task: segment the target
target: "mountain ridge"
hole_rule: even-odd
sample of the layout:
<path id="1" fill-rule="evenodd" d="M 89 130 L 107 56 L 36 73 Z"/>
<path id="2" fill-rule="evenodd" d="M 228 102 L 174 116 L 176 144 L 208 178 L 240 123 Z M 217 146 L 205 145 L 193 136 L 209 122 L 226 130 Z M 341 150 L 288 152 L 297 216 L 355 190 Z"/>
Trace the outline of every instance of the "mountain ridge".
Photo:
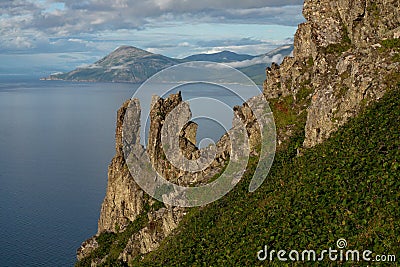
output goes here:
<path id="1" fill-rule="evenodd" d="M 258 56 L 253 56 L 245 54 L 238 54 L 234 52 L 226 50 L 223 51 L 214 53 L 208 53 L 210 54 L 205 53 L 197 54 L 186 57 L 182 60 L 187 61 L 208 61 L 222 63 L 228 63 L 238 61 L 250 60 Z"/>
<path id="2" fill-rule="evenodd" d="M 172 66 L 179 63 L 180 61 L 161 55 L 151 53 L 133 46 L 120 46 L 109 54 L 96 62 L 85 67 L 80 67 L 72 71 L 65 73 L 51 75 L 43 80 L 59 80 L 74 81 L 97 82 L 129 82 L 138 83 L 142 82 L 159 71 L 161 69 Z"/>
<path id="3" fill-rule="evenodd" d="M 254 56 L 243 54 L 239 54 L 226 50 L 221 52 L 210 54 L 197 54 L 181 59 L 172 58 L 159 54 L 155 54 L 133 46 L 122 45 L 101 59 L 92 64 L 83 67 L 79 67 L 69 72 L 63 73 L 55 73 L 41 80 L 58 80 L 73 81 L 96 82 L 123 82 L 142 83 L 150 77 L 165 68 L 178 64 L 191 61 L 209 61 L 221 63 L 233 64 L 243 62 L 254 66 L 251 72 L 246 73 L 247 66 L 243 67 L 243 72 L 251 78 L 258 84 L 262 84 L 264 78 L 260 78 L 265 74 L 265 69 L 270 63 L 266 62 L 263 66 L 260 62 L 264 61 L 266 57 L 272 57 L 277 53 L 284 53 L 281 58 L 285 55 L 289 54 L 290 50 L 279 50 L 279 48 L 262 55 Z M 256 61 L 254 64 L 251 63 L 252 59 Z M 242 71 L 241 67 L 237 68 Z"/>

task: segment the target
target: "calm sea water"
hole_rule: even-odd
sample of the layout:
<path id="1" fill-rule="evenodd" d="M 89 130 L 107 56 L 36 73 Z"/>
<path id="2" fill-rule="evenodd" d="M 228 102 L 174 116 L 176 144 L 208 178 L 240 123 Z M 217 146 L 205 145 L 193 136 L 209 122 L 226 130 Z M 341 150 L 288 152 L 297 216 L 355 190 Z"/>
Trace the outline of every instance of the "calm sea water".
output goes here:
<path id="1" fill-rule="evenodd" d="M 107 175 L 107 167 L 114 153 L 114 139 L 116 111 L 123 101 L 130 97 L 134 89 L 134 85 L 124 84 L 93 84 L 35 81 L 13 81 L 9 79 L 0 83 L 0 235 L 1 239 L 0 252 L 0 266 L 72 266 L 76 260 L 75 252 L 82 241 L 96 233 L 100 207 L 105 194 Z"/>
<path id="2" fill-rule="evenodd" d="M 0 235 L 1 239 L 0 252 L 0 266 L 72 266 L 76 258 L 76 250 L 83 241 L 96 233 L 100 207 L 105 194 L 107 179 L 107 167 L 114 154 L 115 116 L 120 105 L 134 93 L 139 85 L 125 84 L 91 83 L 75 83 L 55 81 L 38 81 L 16 77 L 10 78 L 0 77 Z M 199 119 L 199 139 L 207 137 L 217 140 L 225 130 L 212 122 Z M 186 98 L 207 95 L 210 91 L 199 92 L 194 86 L 182 95 Z M 240 100 L 222 93 L 218 97 L 227 99 L 231 105 L 240 104 Z M 229 114 L 225 119 L 230 120 Z"/>

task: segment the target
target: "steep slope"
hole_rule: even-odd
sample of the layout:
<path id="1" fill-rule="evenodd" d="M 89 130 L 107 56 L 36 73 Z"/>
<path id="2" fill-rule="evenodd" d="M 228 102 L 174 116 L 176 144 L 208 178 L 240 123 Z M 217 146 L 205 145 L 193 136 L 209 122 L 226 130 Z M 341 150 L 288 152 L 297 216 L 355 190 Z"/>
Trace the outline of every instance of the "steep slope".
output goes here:
<path id="1" fill-rule="evenodd" d="M 169 231 L 169 237 L 156 233 L 165 233 L 162 221 L 168 221 L 154 215 L 159 209 L 158 205 L 153 211 L 150 204 L 145 210 L 151 214 L 138 215 L 122 232 L 117 229 L 109 229 L 112 233 L 102 232 L 83 248 L 89 247 L 89 257 L 78 263 L 79 267 L 91 262 L 98 265 L 106 265 L 107 260 L 124 265 L 188 265 L 196 263 L 202 265 L 258 265 L 257 252 L 265 246 L 276 249 L 326 249 L 333 247 L 339 238 L 348 239 L 348 248 L 400 255 L 398 199 L 400 186 L 398 178 L 400 137 L 398 120 L 400 108 L 399 98 L 400 76 L 400 29 L 399 2 L 394 0 L 352 0 L 348 1 L 306 0 L 304 6 L 304 15 L 308 22 L 300 25 L 295 38 L 293 57 L 286 57 L 281 65 L 273 64 L 267 71 L 267 79 L 264 84 L 264 96 L 268 99 L 273 110 L 278 134 L 278 151 L 276 160 L 268 178 L 259 190 L 251 194 L 246 191 L 257 160 L 255 156 L 251 158 L 246 175 L 237 187 L 224 198 L 205 207 L 173 212 L 169 214 L 188 214 L 175 225 L 178 229 Z M 144 237 L 139 229 L 146 229 L 147 236 L 143 240 L 157 241 L 157 246 L 151 246 L 155 242 L 144 242 L 148 249 L 138 250 L 136 246 L 142 246 L 137 237 Z M 142 219 L 155 217 L 162 222 L 154 223 Z M 120 206 L 114 205 L 109 207 L 119 210 Z M 154 251 L 142 258 L 148 251 Z"/>
<path id="2" fill-rule="evenodd" d="M 139 83 L 144 81 L 151 76 L 163 69 L 179 63 L 181 61 L 161 55 L 154 54 L 131 46 L 122 46 L 117 49 L 102 59 L 86 67 L 79 68 L 70 72 L 66 73 L 52 75 L 46 79 L 53 80 L 85 81 L 104 82 L 130 82 Z"/>
<path id="3" fill-rule="evenodd" d="M 376 104 L 367 109 L 360 117 L 352 120 L 325 142 L 309 150 L 301 157 L 296 157 L 296 146 L 305 137 L 301 135 L 291 143 L 288 149 L 277 154 L 275 163 L 266 182 L 255 193 L 249 193 L 247 189 L 255 166 L 253 162 L 240 184 L 224 198 L 203 208 L 194 209 L 184 218 L 175 235 L 165 240 L 159 249 L 147 255 L 142 260 L 139 256 L 130 263 L 131 266 L 188 266 L 197 265 L 218 266 L 256 266 L 271 263 L 268 259 L 264 262 L 257 260 L 257 252 L 268 246 L 268 251 L 290 250 L 294 249 L 300 252 L 307 249 L 318 251 L 331 248 L 336 249 L 336 241 L 342 237 L 348 241 L 347 249 L 363 251 L 370 250 L 376 254 L 395 255 L 398 260 L 400 256 L 400 216 L 399 212 L 400 182 L 398 173 L 400 168 L 400 136 L 398 119 L 400 115 L 400 90 L 388 94 Z M 330 261 L 325 254 L 325 261 L 321 266 L 337 265 L 338 261 Z M 274 259 L 277 267 L 285 263 L 278 261 L 275 252 Z M 297 266 L 304 266 L 304 262 L 299 261 Z M 294 263 L 288 260 L 289 265 Z"/>

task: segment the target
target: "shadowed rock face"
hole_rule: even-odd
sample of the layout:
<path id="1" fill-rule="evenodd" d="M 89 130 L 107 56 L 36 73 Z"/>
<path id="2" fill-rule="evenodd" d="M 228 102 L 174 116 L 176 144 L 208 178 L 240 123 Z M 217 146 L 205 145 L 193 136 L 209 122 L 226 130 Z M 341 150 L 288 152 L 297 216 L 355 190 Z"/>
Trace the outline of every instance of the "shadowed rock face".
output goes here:
<path id="1" fill-rule="evenodd" d="M 307 21 L 299 26 L 295 37 L 293 58 L 287 57 L 280 66 L 275 64 L 267 69 L 267 79 L 264 84 L 264 95 L 269 99 L 292 95 L 295 99 L 302 90 L 308 89 L 311 95 L 311 103 L 307 109 L 307 117 L 304 146 L 311 147 L 325 140 L 350 118 L 358 114 L 363 107 L 373 101 L 382 97 L 385 92 L 393 86 L 393 79 L 399 71 L 399 61 L 392 60 L 395 50 L 385 50 L 380 43 L 383 39 L 400 38 L 400 9 L 398 0 L 359 0 L 319 1 L 305 0 L 303 14 Z"/>

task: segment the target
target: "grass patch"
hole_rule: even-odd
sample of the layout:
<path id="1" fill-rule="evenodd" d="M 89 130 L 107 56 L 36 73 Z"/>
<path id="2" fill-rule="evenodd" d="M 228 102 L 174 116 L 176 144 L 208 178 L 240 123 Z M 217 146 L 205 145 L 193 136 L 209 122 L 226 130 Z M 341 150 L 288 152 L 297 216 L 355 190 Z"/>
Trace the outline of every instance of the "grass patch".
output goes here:
<path id="1" fill-rule="evenodd" d="M 335 94 L 337 98 L 341 98 L 345 96 L 349 90 L 349 88 L 347 86 L 343 85 L 338 89 L 340 90 L 335 91 Z"/>
<path id="2" fill-rule="evenodd" d="M 348 50 L 352 47 L 352 43 L 350 38 L 349 35 L 347 27 L 344 24 L 342 27 L 343 31 L 342 32 L 342 40 L 340 43 L 332 44 L 328 45 L 325 49 L 325 52 L 329 54 L 340 54 L 347 51 Z"/>
<path id="3" fill-rule="evenodd" d="M 400 53 L 397 53 L 392 57 L 392 61 L 395 62 L 400 62 Z"/>
<path id="4" fill-rule="evenodd" d="M 311 55 L 307 60 L 306 64 L 308 68 L 309 68 L 313 67 L 314 63 L 313 57 Z"/>
<path id="5" fill-rule="evenodd" d="M 300 101 L 298 102 L 304 102 L 300 104 L 309 104 L 310 95 L 314 92 L 313 88 L 310 87 L 309 82 L 310 81 L 307 81 L 308 83 L 302 85 L 300 89 L 297 93 L 296 95 L 296 99 Z"/>
<path id="6" fill-rule="evenodd" d="M 269 103 L 274 115 L 275 123 L 277 128 L 282 128 L 288 125 L 295 124 L 297 120 L 296 121 L 297 118 L 296 113 L 293 106 L 294 102 L 293 96 L 290 95 L 288 96 L 270 100 L 270 103 Z"/>
<path id="7" fill-rule="evenodd" d="M 400 38 L 392 38 L 394 39 L 390 39 L 382 40 L 381 43 L 382 46 L 387 49 L 400 49 Z"/>
<path id="8" fill-rule="evenodd" d="M 372 16 L 376 18 L 378 18 L 380 15 L 380 9 L 377 4 L 378 3 L 376 3 L 372 1 L 370 2 L 369 3 L 369 4 L 367 8 L 368 13 Z"/>

